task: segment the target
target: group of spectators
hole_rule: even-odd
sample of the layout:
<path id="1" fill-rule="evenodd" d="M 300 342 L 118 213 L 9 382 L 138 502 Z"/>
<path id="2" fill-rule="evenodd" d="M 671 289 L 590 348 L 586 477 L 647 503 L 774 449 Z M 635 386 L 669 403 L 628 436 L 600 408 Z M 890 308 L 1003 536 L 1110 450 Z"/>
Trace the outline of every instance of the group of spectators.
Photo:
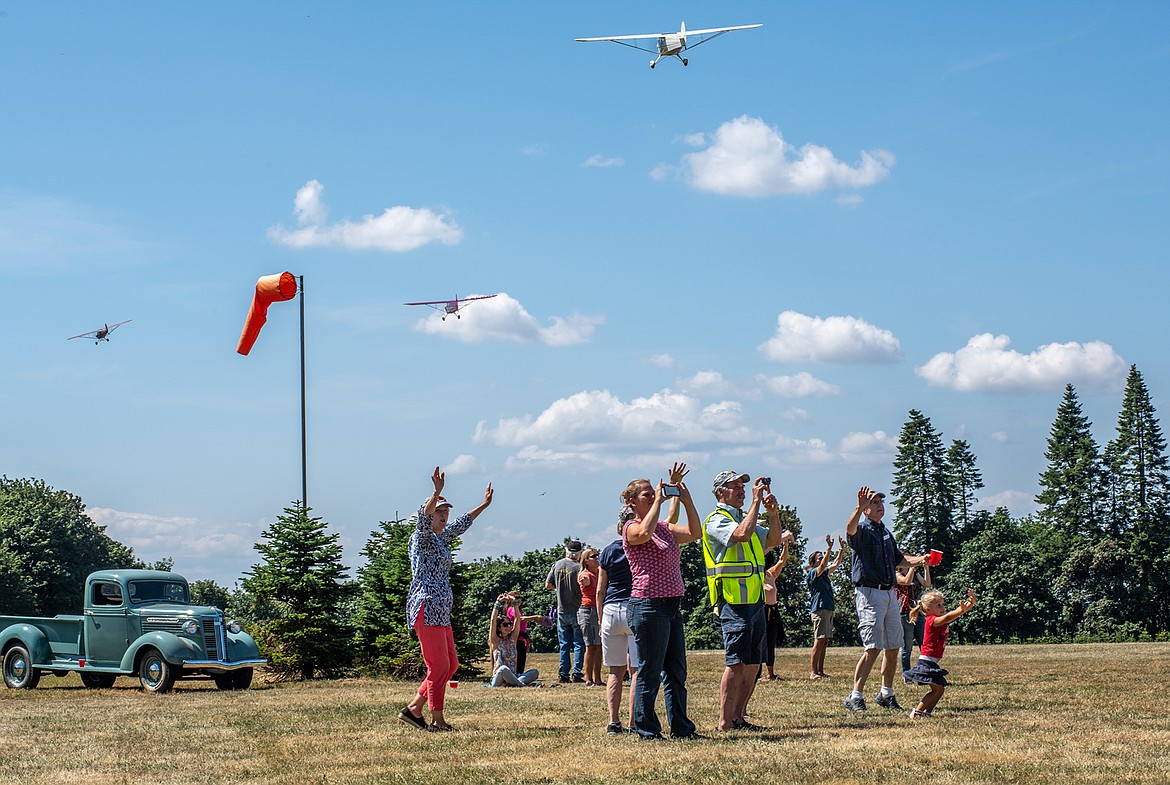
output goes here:
<path id="1" fill-rule="evenodd" d="M 547 576 L 546 588 L 557 593 L 556 623 L 559 646 L 559 681 L 601 686 L 601 666 L 609 667 L 606 688 L 610 735 L 631 731 L 644 740 L 662 740 L 664 729 L 654 706 L 662 688 L 670 737 L 685 740 L 703 739 L 687 712 L 687 667 L 682 604 L 684 593 L 680 546 L 698 540 L 702 543 L 709 601 L 722 631 L 726 664 L 720 681 L 718 731 L 763 731 L 748 720 L 748 705 L 758 681 L 774 678 L 772 652 L 783 631 L 776 608 L 776 580 L 787 561 L 793 534 L 783 529 L 770 479 L 726 470 L 713 479 L 714 510 L 701 519 L 686 483 L 687 466 L 676 462 L 667 481 L 634 480 L 622 491 L 616 538 L 599 552 L 573 539 Z M 854 673 L 853 690 L 843 705 L 852 713 L 867 711 L 863 688 L 881 653 L 881 685 L 874 702 L 887 709 L 901 710 L 892 690 L 900 649 L 904 651 L 901 671 L 906 683 L 927 684 L 931 690 L 910 716 L 927 718 L 942 694 L 947 671 L 938 667 L 949 622 L 973 608 L 974 595 L 948 614 L 937 591 L 918 597 L 916 592 L 931 585 L 927 557 L 902 553 L 884 523 L 884 494 L 862 487 L 846 524 L 862 651 Z M 450 545 L 492 501 L 490 483 L 482 504 L 449 525 L 441 471 L 432 475 L 435 491 L 420 507 L 409 548 L 414 575 L 407 610 L 421 644 L 428 673 L 413 701 L 400 711 L 400 720 L 423 729 L 450 730 L 442 715 L 445 688 L 458 667 L 450 625 Z M 526 624 L 545 617 L 524 615 L 517 592 L 500 594 L 492 611 L 488 642 L 493 658 L 492 686 L 524 686 L 536 683 L 537 671 L 525 670 Z M 833 629 L 834 599 L 829 575 L 842 563 L 846 541 L 839 538 L 836 558 L 831 560 L 833 540 L 826 536 L 826 550 L 810 554 L 805 578 L 810 592 L 814 643 L 810 657 L 810 679 L 825 679 L 824 657 Z M 917 622 L 929 642 L 913 669 L 908 660 Z M 621 722 L 622 686 L 629 677 L 629 727 Z M 429 726 L 422 715 L 424 704 L 433 712 Z"/>

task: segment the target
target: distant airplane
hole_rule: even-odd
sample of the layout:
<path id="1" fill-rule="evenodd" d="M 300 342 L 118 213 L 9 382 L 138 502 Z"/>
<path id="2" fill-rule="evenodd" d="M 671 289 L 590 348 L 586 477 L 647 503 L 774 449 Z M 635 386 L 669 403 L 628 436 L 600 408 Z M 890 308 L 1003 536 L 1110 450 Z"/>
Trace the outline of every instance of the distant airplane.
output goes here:
<path id="1" fill-rule="evenodd" d="M 113 332 L 116 328 L 133 320 L 126 320 L 112 325 L 106 325 L 102 328 L 84 333 L 69 338 L 66 340 L 72 340 L 76 338 L 91 338 L 95 339 L 95 345 L 100 344 L 101 341 L 109 342 L 109 334 Z"/>
<path id="2" fill-rule="evenodd" d="M 650 63 L 650 68 L 654 69 L 659 60 L 663 57 L 673 56 L 679 59 L 685 67 L 689 61 L 680 54 L 688 48 L 692 48 L 732 31 L 762 27 L 762 23 L 688 31 L 683 22 L 678 32 L 584 38 L 574 39 L 579 42 L 596 42 L 601 41 L 612 42 L 658 55 Z M 629 41 L 656 39 L 656 49 L 650 49 Z"/>
<path id="3" fill-rule="evenodd" d="M 459 315 L 459 311 L 466 306 L 464 304 L 472 301 L 490 299 L 498 295 L 493 295 L 459 298 L 457 294 L 453 300 L 415 302 L 405 303 L 406 306 L 425 306 L 430 307 L 435 310 L 444 313 L 442 320 L 445 320 L 446 316 L 454 314 L 457 318 L 461 318 Z"/>

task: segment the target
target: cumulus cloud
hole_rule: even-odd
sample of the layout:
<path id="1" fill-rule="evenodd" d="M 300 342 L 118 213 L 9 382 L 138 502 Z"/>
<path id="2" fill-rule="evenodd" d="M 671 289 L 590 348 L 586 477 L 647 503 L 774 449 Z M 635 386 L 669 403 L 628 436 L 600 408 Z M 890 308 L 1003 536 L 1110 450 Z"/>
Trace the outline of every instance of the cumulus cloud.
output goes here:
<path id="1" fill-rule="evenodd" d="M 1126 363 L 1109 344 L 1097 341 L 1082 344 L 1074 342 L 1045 344 L 1027 355 L 1010 348 L 1010 337 L 985 333 L 971 337 L 966 346 L 952 353 L 943 351 L 915 370 L 917 374 L 931 385 L 967 392 L 1059 391 L 1067 384 L 1092 387 L 1115 387 L 1121 384 L 1126 370 Z"/>
<path id="2" fill-rule="evenodd" d="M 521 148 L 521 154 L 526 156 L 535 157 L 547 155 L 550 146 L 546 143 L 530 143 Z"/>
<path id="3" fill-rule="evenodd" d="M 902 355 L 900 344 L 892 333 L 851 316 L 812 317 L 793 311 L 784 311 L 778 317 L 777 331 L 774 336 L 758 348 L 769 359 L 781 362 L 892 363 L 899 361 Z"/>
<path id="4" fill-rule="evenodd" d="M 477 471 L 481 468 L 481 464 L 474 456 L 466 454 L 460 454 L 447 465 L 444 469 L 444 473 L 452 475 L 464 474 Z"/>
<path id="5" fill-rule="evenodd" d="M 458 244 L 462 240 L 463 230 L 447 217 L 429 209 L 398 206 L 387 208 L 379 215 L 368 214 L 358 221 L 347 219 L 331 224 L 326 223 L 328 210 L 321 198 L 324 188 L 320 182 L 314 179 L 298 190 L 294 200 L 294 212 L 299 228 L 289 229 L 282 226 L 271 227 L 268 231 L 269 238 L 282 245 L 293 248 L 339 248 L 349 250 L 370 250 L 392 252 L 406 252 L 434 242 L 450 245 Z"/>
<path id="6" fill-rule="evenodd" d="M 447 317 L 444 321 L 442 313 L 434 312 L 417 322 L 414 329 L 425 333 L 438 335 L 471 344 L 495 340 L 542 344 L 555 347 L 586 343 L 592 339 L 596 326 L 604 322 L 604 316 L 573 314 L 565 317 L 551 316 L 548 326 L 543 326 L 516 300 L 503 292 L 493 298 L 471 303 L 459 312 L 459 318 Z"/>
<path id="7" fill-rule="evenodd" d="M 859 163 L 852 166 L 837 159 L 829 149 L 809 143 L 798 148 L 784 140 L 779 130 L 760 119 L 744 115 L 722 124 L 712 135 L 709 146 L 705 149 L 683 155 L 680 168 L 683 178 L 695 189 L 733 196 L 764 197 L 782 194 L 808 194 L 828 190 L 854 190 L 872 185 L 886 178 L 894 162 L 894 156 L 886 150 L 861 151 Z M 692 134 L 688 138 L 692 144 L 701 137 Z"/>
<path id="8" fill-rule="evenodd" d="M 581 165 L 585 167 L 607 168 L 624 166 L 625 160 L 619 157 L 606 157 L 601 154 L 595 154 L 586 159 Z"/>
<path id="9" fill-rule="evenodd" d="M 657 367 L 669 369 L 677 367 L 677 364 L 673 356 L 667 353 L 656 354 L 646 358 L 646 362 Z"/>
<path id="10" fill-rule="evenodd" d="M 816 397 L 834 396 L 840 394 L 840 387 L 836 385 L 817 378 L 806 372 L 801 372 L 796 374 L 768 377 L 761 375 L 757 377 L 764 389 L 780 397 L 789 398 Z"/>
<path id="11" fill-rule="evenodd" d="M 1016 490 L 1006 490 L 1001 492 L 982 497 L 975 505 L 976 509 L 992 511 L 1000 507 L 1006 507 L 1011 514 L 1017 516 L 1029 514 L 1036 512 L 1038 507 L 1035 501 L 1034 494 Z"/>
<path id="12" fill-rule="evenodd" d="M 781 416 L 786 420 L 790 422 L 801 422 L 810 420 L 812 415 L 806 410 L 799 407 L 791 407 L 784 411 Z"/>
<path id="13" fill-rule="evenodd" d="M 680 386 L 683 390 L 709 396 L 721 396 L 732 390 L 732 384 L 726 380 L 720 372 L 710 370 L 708 371 L 699 371 L 691 377 L 680 381 Z"/>

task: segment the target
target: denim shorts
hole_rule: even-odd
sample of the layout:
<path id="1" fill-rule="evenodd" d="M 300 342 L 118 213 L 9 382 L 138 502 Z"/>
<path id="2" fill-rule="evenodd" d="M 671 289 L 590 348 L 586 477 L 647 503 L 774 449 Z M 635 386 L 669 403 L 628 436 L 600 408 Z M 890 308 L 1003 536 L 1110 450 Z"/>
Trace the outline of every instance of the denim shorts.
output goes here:
<path id="1" fill-rule="evenodd" d="M 579 608 L 577 615 L 577 621 L 582 633 L 584 645 L 589 646 L 601 646 L 600 628 L 596 606 L 583 606 Z"/>
<path id="2" fill-rule="evenodd" d="M 726 603 L 721 607 L 719 615 L 725 649 L 725 661 L 728 666 L 739 665 L 757 665 L 765 662 L 766 650 L 766 619 L 763 602 L 751 604 L 734 604 Z"/>

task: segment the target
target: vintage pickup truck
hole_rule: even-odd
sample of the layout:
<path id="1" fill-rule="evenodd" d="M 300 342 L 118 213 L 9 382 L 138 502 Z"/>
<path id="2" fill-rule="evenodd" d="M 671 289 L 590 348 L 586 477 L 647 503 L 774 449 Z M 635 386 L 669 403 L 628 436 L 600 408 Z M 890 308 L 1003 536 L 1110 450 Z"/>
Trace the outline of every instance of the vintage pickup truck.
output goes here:
<path id="1" fill-rule="evenodd" d="M 145 691 L 159 693 L 170 691 L 178 677 L 209 676 L 221 690 L 241 690 L 250 687 L 254 666 L 264 664 L 255 642 L 236 621 L 225 622 L 219 608 L 190 605 L 187 579 L 172 572 L 140 570 L 97 571 L 86 578 L 83 614 L 44 618 L 0 617 L 0 653 L 4 683 L 10 688 L 33 689 L 44 672 L 61 677 L 76 671 L 87 688 L 110 688 L 118 675 L 137 675 Z"/>

